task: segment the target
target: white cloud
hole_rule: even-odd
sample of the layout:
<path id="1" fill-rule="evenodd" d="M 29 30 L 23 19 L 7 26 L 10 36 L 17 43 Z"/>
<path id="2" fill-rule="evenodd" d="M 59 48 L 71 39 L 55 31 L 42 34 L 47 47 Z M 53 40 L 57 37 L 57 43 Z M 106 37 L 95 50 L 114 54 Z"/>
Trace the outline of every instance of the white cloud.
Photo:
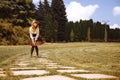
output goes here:
<path id="1" fill-rule="evenodd" d="M 33 2 L 36 6 L 39 5 L 40 0 L 33 0 Z"/>
<path id="2" fill-rule="evenodd" d="M 40 1 L 40 0 L 33 0 L 33 3 L 36 5 L 38 5 Z M 51 2 L 51 0 L 48 0 L 48 2 Z M 43 2 L 45 0 L 41 0 Z"/>
<path id="3" fill-rule="evenodd" d="M 110 26 L 110 28 L 115 29 L 116 28 L 120 28 L 120 25 L 116 24 L 112 24 L 114 25 Z"/>
<path id="4" fill-rule="evenodd" d="M 70 2 L 70 3 L 66 8 L 67 17 L 69 21 L 75 21 L 73 22 L 78 21 L 81 19 L 86 20 L 90 19 L 95 12 L 98 7 L 99 9 L 99 6 L 97 4 L 95 5 L 82 6 L 80 3 L 74 1 Z"/>
<path id="5" fill-rule="evenodd" d="M 33 3 L 36 4 L 40 2 L 40 0 L 33 0 Z"/>
<path id="6" fill-rule="evenodd" d="M 113 11 L 113 15 L 116 16 L 120 15 L 120 6 L 115 6 L 117 7 L 114 7 Z"/>

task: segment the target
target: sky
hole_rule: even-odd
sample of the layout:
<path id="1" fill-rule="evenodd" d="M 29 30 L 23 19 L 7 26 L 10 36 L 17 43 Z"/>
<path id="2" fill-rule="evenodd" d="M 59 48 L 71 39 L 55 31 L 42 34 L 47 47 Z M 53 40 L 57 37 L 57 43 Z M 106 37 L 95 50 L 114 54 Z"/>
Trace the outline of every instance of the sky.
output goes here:
<path id="1" fill-rule="evenodd" d="M 120 28 L 120 0 L 64 0 L 64 5 L 65 3 L 66 10 L 68 21 L 74 21 L 72 22 L 80 21 L 80 19 L 85 20 L 93 19 L 94 22 L 97 22 L 98 21 L 102 23 L 103 24 L 105 23 L 110 25 L 110 28 Z M 39 0 L 33 0 L 33 3 L 36 5 L 38 5 Z M 50 2 L 51 2 L 51 0 L 47 0 Z M 43 1 L 45 0 L 40 0 Z"/>

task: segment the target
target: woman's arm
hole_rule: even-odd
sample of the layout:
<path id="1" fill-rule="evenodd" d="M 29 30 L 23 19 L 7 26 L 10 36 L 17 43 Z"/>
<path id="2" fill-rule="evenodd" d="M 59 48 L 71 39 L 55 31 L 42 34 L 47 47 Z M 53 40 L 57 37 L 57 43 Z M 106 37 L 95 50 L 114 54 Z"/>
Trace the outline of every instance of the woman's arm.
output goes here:
<path id="1" fill-rule="evenodd" d="M 32 28 L 30 27 L 29 29 L 30 37 L 32 41 L 33 43 L 34 41 L 34 37 L 32 35 Z"/>
<path id="2" fill-rule="evenodd" d="M 37 32 L 35 39 L 36 42 L 39 36 L 39 32 L 40 34 L 39 29 L 39 27 L 37 27 L 36 34 Z"/>

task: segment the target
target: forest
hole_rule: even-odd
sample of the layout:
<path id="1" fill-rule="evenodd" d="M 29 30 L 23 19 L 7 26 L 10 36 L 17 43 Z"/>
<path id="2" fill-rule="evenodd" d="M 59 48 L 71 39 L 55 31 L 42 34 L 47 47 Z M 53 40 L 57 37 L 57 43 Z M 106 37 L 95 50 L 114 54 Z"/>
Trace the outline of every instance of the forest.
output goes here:
<path id="1" fill-rule="evenodd" d="M 40 33 L 43 38 L 44 41 L 49 42 L 120 42 L 120 30 L 119 28 L 111 29 L 109 25 L 107 24 L 102 24 L 100 21 L 94 22 L 93 19 L 87 20 L 81 20 L 77 22 L 68 22 L 68 21 L 65 9 L 66 10 L 63 0 L 52 0 L 52 3 L 48 2 L 48 0 L 40 1 L 38 7 L 37 7 L 34 5 L 32 0 L 1 0 L 0 3 L 0 45 L 27 45 L 29 40 L 29 27 L 31 26 L 31 22 L 33 19 L 37 19 L 40 23 L 39 25 L 40 29 Z"/>

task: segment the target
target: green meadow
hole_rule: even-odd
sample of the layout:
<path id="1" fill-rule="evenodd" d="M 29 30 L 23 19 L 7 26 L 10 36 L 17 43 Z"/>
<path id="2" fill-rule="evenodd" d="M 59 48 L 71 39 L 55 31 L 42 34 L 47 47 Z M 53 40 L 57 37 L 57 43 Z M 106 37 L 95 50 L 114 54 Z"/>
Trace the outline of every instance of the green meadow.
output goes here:
<path id="1" fill-rule="evenodd" d="M 83 69 L 91 71 L 95 73 L 100 73 L 112 75 L 119 77 L 120 77 L 120 43 L 86 43 L 83 42 L 79 43 L 46 43 L 40 46 L 39 47 L 39 55 L 45 54 L 49 57 L 47 58 L 62 65 L 76 67 L 79 69 Z M 22 46 L 22 45 L 18 46 L 0 46 L 0 68 L 6 69 L 10 67 L 8 66 L 15 63 L 18 57 L 19 59 L 21 56 L 28 55 L 30 56 L 30 49 L 31 47 L 27 45 Z M 10 79 L 12 80 L 14 78 Z"/>

